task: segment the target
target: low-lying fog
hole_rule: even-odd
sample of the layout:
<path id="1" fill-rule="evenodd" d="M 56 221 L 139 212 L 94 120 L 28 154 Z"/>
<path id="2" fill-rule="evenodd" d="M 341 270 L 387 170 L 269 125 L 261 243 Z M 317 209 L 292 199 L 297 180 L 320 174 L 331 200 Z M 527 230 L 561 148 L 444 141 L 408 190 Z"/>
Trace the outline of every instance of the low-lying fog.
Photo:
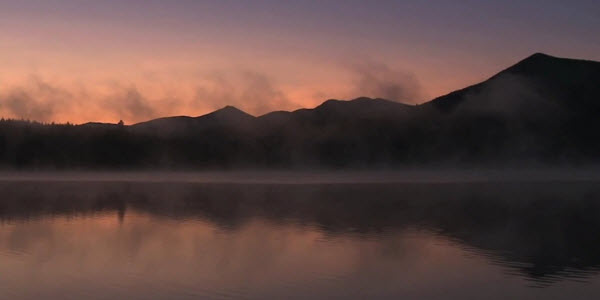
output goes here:
<path id="1" fill-rule="evenodd" d="M 251 171 L 110 171 L 0 171 L 0 181 L 103 181 L 126 182 L 187 182 L 210 183 L 241 183 L 250 184 L 254 183 L 308 184 L 321 183 L 325 184 L 342 183 L 392 183 L 397 182 L 408 183 L 412 182 L 419 183 L 510 181 L 595 181 L 600 180 L 600 168 L 554 168 L 508 169 L 417 169 L 366 171 L 265 171 L 261 170 Z"/>

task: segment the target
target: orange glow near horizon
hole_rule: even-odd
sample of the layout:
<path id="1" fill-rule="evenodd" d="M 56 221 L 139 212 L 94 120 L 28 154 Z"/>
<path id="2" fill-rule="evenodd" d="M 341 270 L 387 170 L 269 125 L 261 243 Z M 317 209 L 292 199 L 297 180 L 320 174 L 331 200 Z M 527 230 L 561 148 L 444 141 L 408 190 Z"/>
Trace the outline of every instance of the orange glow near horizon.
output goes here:
<path id="1" fill-rule="evenodd" d="M 46 122 L 59 122 L 84 123 L 90 121 L 115 123 L 122 119 L 128 124 L 159 117 L 178 115 L 198 116 L 231 104 L 256 116 L 275 110 L 291 110 L 314 107 L 328 99 L 351 99 L 362 96 L 387 98 L 373 90 L 364 92 L 360 90 L 361 70 L 336 64 L 296 63 L 275 60 L 266 68 L 258 70 L 252 63 L 227 64 L 223 59 L 216 58 L 210 63 L 187 64 L 177 61 L 143 60 L 101 65 L 94 63 L 78 62 L 63 58 L 63 62 L 38 60 L 34 68 L 10 66 L 0 72 L 0 116 L 6 118 L 20 118 Z M 435 71 L 422 68 L 419 73 L 400 71 L 401 76 L 406 74 L 415 80 L 404 87 L 401 77 L 398 82 L 389 81 L 412 91 L 411 98 L 396 100 L 408 103 L 421 103 L 466 85 L 485 79 L 486 75 L 479 74 L 440 78 L 427 84 L 420 78 L 424 76 L 436 78 Z M 385 80 L 385 76 L 407 68 L 382 66 L 375 66 L 374 80 Z"/>

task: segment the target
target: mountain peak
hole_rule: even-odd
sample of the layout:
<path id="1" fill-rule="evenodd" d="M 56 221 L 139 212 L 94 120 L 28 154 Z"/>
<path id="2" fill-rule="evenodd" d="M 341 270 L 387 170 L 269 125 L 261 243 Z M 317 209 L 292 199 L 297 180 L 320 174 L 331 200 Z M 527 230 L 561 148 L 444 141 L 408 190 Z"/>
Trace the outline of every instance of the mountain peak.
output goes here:
<path id="1" fill-rule="evenodd" d="M 218 111 L 232 113 L 244 113 L 245 115 L 245 112 L 235 107 L 230 105 L 226 105 L 226 106 L 220 109 L 215 111 L 216 112 Z"/>
<path id="2" fill-rule="evenodd" d="M 405 113 L 410 107 L 409 105 L 378 98 L 359 97 L 352 100 L 343 100 L 329 99 L 313 109 L 315 111 L 322 115 L 332 117 L 336 116 L 339 117 L 354 118 L 358 117 L 363 118 L 368 117 L 396 115 L 399 113 Z"/>
<path id="3" fill-rule="evenodd" d="M 595 73 L 598 67 L 598 62 L 578 59 L 564 58 L 552 56 L 542 53 L 535 53 L 492 77 L 494 78 L 507 73 L 525 75 L 525 76 L 546 78 L 553 77 L 564 77 L 579 76 L 585 79 L 587 77 L 591 76 L 591 73 Z M 588 74 L 584 76 L 580 76 L 583 74 Z"/>
<path id="4" fill-rule="evenodd" d="M 518 62 L 512 66 L 506 69 L 498 74 L 497 75 L 508 72 L 518 72 L 526 70 L 530 70 L 535 69 L 553 64 L 553 62 L 559 61 L 562 59 L 552 56 L 546 54 L 538 52 L 533 54 Z"/>
<path id="5" fill-rule="evenodd" d="M 317 107 L 325 107 L 335 105 L 367 105 L 386 104 L 401 105 L 405 105 L 405 104 L 398 102 L 393 101 L 380 98 L 359 97 L 351 100 L 343 100 L 331 99 L 327 100 Z"/>
<path id="6" fill-rule="evenodd" d="M 236 124 L 240 122 L 246 122 L 256 118 L 254 116 L 249 114 L 233 106 L 228 105 L 216 111 L 200 116 L 195 119 L 202 120 L 212 120 L 223 123 Z"/>
<path id="7" fill-rule="evenodd" d="M 538 52 L 527 57 L 518 63 L 517 64 L 525 62 L 546 62 L 556 60 L 560 60 L 561 58 L 549 55 L 544 53 Z"/>
<path id="8" fill-rule="evenodd" d="M 374 99 L 369 98 L 365 97 L 359 97 L 359 98 L 348 100 L 329 99 L 325 101 L 316 107 L 315 109 L 319 109 L 336 108 L 352 106 L 360 105 L 360 104 L 368 101 L 369 102 L 375 102 Z"/>
<path id="9" fill-rule="evenodd" d="M 549 58 L 556 58 L 556 57 L 540 52 L 536 52 L 525 59 L 525 60 L 532 59 Z"/>
<path id="10" fill-rule="evenodd" d="M 498 107 L 504 106 L 511 107 L 506 101 L 516 101 L 515 99 L 533 98 L 532 92 L 540 99 L 560 99 L 569 101 L 565 99 L 584 98 L 580 95 L 595 95 L 597 90 L 597 83 L 594 79 L 600 77 L 600 63 L 594 61 L 557 57 L 552 56 L 542 53 L 535 53 L 493 76 L 485 81 L 431 100 L 428 105 L 433 105 L 443 111 L 450 111 L 466 99 L 484 98 L 488 99 L 496 99 Z M 557 103 L 546 103 L 551 106 Z"/>
<path id="11" fill-rule="evenodd" d="M 205 115 L 208 116 L 208 115 L 217 116 L 238 117 L 255 117 L 233 106 L 229 105 L 226 106 L 209 114 Z"/>

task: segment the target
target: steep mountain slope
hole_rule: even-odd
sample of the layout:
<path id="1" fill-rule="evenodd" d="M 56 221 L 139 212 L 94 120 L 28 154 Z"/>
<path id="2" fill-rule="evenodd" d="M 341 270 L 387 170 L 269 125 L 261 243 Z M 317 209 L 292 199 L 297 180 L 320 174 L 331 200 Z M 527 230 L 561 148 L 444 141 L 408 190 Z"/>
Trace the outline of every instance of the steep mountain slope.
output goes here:
<path id="1" fill-rule="evenodd" d="M 448 112 L 458 109 L 462 106 L 481 106 L 480 102 L 484 102 L 491 106 L 482 108 L 512 109 L 516 109 L 515 105 L 527 105 L 527 101 L 534 101 L 538 104 L 560 105 L 560 109 L 577 110 L 583 107 L 596 109 L 600 107 L 598 99 L 600 95 L 600 62 L 552 57 L 541 53 L 537 53 L 529 57 L 495 75 L 488 80 L 434 99 L 423 105 L 435 107 L 443 111 Z"/>
<path id="2" fill-rule="evenodd" d="M 574 157 L 594 157 L 600 150 L 600 62 L 559 58 L 537 53 L 504 70 L 483 82 L 435 99 L 422 105 L 421 109 L 429 112 L 430 118 L 437 121 L 439 127 L 444 128 L 436 134 L 443 145 L 448 145 L 446 151 L 455 152 L 454 156 L 505 159 L 513 158 L 539 160 L 570 160 Z"/>

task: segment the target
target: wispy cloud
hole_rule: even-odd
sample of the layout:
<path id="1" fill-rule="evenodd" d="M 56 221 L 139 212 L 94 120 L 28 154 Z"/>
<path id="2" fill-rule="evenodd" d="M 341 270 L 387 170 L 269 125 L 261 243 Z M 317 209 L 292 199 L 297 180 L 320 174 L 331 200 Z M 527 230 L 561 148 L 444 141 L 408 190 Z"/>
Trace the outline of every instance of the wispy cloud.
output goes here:
<path id="1" fill-rule="evenodd" d="M 117 81 L 101 84 L 89 82 L 75 86 L 59 82 L 51 82 L 32 75 L 27 81 L 5 87 L 0 87 L 0 117 L 29 119 L 46 122 L 57 121 L 64 122 L 69 121 L 77 123 L 92 121 L 101 121 L 116 122 L 122 118 L 127 124 L 175 114 L 182 115 L 198 115 L 220 108 L 226 105 L 232 105 L 253 114 L 262 114 L 273 110 L 293 108 L 295 105 L 282 89 L 278 87 L 270 77 L 260 72 L 244 70 L 237 70 L 224 73 L 220 72 L 205 73 L 194 80 L 190 80 L 169 88 L 162 86 L 152 89 L 151 82 L 145 82 L 141 87 L 133 83 L 124 83 Z"/>
<path id="2" fill-rule="evenodd" d="M 417 103 L 420 99 L 420 86 L 415 76 L 408 72 L 401 71 L 393 68 L 386 64 L 379 62 L 366 60 L 360 63 L 350 64 L 350 70 L 354 78 L 352 93 L 357 96 L 365 96 L 377 98 L 381 98 L 406 103 Z"/>
<path id="3" fill-rule="evenodd" d="M 52 85 L 33 75 L 28 82 L 21 86 L 8 88 L 6 91 L 0 91 L 0 112 L 4 115 L 18 118 L 35 120 L 40 121 L 51 121 L 56 111 L 61 109 L 66 105 L 71 102 L 73 98 L 71 93 L 64 89 Z"/>
<path id="4" fill-rule="evenodd" d="M 274 110 L 288 109 L 295 105 L 289 98 L 283 90 L 277 87 L 275 83 L 265 74 L 253 71 L 243 71 L 236 74 L 226 76 L 224 73 L 215 73 L 205 77 L 203 83 L 198 86 L 195 97 L 195 101 L 203 105 L 207 105 L 213 109 L 217 109 L 227 105 L 232 105 L 249 112 L 258 115 Z"/>
<path id="5" fill-rule="evenodd" d="M 156 110 L 156 104 L 151 102 L 148 98 L 141 94 L 139 90 L 134 86 L 130 86 L 130 87 L 119 89 L 105 99 L 107 109 L 112 110 L 122 118 L 129 121 L 134 120 L 144 120 L 154 118 L 160 115 Z"/>

